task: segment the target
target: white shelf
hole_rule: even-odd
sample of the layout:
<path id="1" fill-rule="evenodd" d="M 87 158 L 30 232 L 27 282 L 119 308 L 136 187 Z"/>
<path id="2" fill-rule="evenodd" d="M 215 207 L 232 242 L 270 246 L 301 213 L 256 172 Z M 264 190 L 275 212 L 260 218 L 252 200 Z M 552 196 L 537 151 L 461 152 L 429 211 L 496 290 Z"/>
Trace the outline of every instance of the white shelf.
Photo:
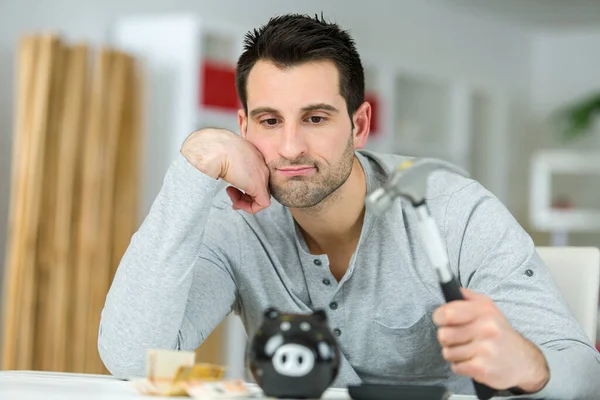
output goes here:
<path id="1" fill-rule="evenodd" d="M 530 198 L 529 211 L 532 226 L 541 231 L 596 232 L 600 231 L 600 209 L 591 209 L 575 208 L 564 210 L 552 208 L 552 174 L 600 174 L 600 151 L 560 150 L 543 150 L 538 152 L 532 157 L 531 166 Z"/>

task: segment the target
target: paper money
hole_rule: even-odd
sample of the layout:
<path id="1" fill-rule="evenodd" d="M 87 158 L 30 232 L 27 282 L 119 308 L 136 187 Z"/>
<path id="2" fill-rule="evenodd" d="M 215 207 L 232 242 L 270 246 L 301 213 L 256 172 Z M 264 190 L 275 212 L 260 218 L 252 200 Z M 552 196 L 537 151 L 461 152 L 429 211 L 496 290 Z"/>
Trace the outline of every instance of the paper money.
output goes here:
<path id="1" fill-rule="evenodd" d="M 240 398 L 247 398 L 252 397 L 252 393 L 249 389 L 244 381 L 240 379 L 236 379 L 210 382 L 201 380 L 194 379 L 182 383 L 181 385 L 185 390 L 188 395 L 195 399 L 210 400 L 220 400 Z"/>
<path id="2" fill-rule="evenodd" d="M 220 366 L 206 363 L 201 363 L 195 364 L 195 353 L 193 352 L 162 350 L 148 350 L 147 357 L 146 372 L 147 376 L 143 379 L 135 380 L 134 385 L 139 392 L 145 395 L 166 396 L 189 396 L 182 384 L 189 382 L 211 382 L 222 381 L 225 372 L 225 368 Z"/>
<path id="3" fill-rule="evenodd" d="M 225 368 L 216 365 L 205 363 L 200 363 L 190 366 L 181 366 L 178 370 L 173 378 L 175 382 L 195 380 L 214 381 L 222 380 L 225 372 Z"/>
<path id="4" fill-rule="evenodd" d="M 172 380 L 180 367 L 189 367 L 195 364 L 195 352 L 179 351 L 152 349 L 147 351 L 146 370 L 146 378 L 152 381 Z"/>

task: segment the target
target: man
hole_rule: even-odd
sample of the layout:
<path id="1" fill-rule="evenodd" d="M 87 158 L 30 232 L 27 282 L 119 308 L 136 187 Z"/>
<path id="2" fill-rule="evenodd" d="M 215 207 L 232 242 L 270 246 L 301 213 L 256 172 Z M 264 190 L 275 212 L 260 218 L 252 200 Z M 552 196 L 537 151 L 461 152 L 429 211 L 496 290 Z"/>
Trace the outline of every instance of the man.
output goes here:
<path id="1" fill-rule="evenodd" d="M 341 346 L 342 364 L 335 386 L 361 382 L 443 383 L 456 393 L 474 393 L 471 378 L 497 389 L 555 398 L 591 398 L 600 393 L 600 357 L 571 315 L 535 249 L 534 243 L 497 199 L 476 182 L 448 172 L 435 172 L 428 184 L 429 207 L 443 234 L 452 268 L 464 289 L 465 300 L 444 304 L 434 269 L 430 266 L 416 230 L 416 218 L 411 208 L 399 200 L 382 219 L 365 210 L 364 197 L 384 182 L 403 157 L 355 150 L 363 147 L 369 134 L 371 107 L 364 99 L 364 79 L 361 61 L 350 36 L 333 23 L 298 15 L 285 15 L 248 34 L 237 68 L 237 88 L 243 107 L 239 112 L 240 136 L 221 129 L 204 129 L 190 135 L 167 173 L 163 187 L 122 260 L 105 303 L 99 333 L 99 352 L 110 372 L 123 377 L 143 375 L 147 348 L 194 350 L 231 311 L 239 313 L 250 336 L 258 328 L 265 308 L 274 306 L 284 311 L 308 313 L 317 308 L 327 309 L 329 322 Z M 220 178 L 229 184 L 225 194 L 218 191 Z"/>

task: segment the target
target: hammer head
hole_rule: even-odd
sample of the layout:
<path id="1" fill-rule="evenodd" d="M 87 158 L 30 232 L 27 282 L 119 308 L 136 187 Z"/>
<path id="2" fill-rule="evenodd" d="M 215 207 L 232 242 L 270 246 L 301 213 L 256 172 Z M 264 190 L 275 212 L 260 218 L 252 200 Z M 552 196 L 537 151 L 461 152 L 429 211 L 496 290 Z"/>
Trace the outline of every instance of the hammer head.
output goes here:
<path id="1" fill-rule="evenodd" d="M 366 199 L 366 206 L 372 209 L 376 214 L 381 215 L 388 209 L 399 196 L 409 200 L 414 207 L 421 205 L 425 201 L 426 191 L 429 175 L 436 170 L 443 169 L 451 171 L 466 177 L 469 176 L 467 172 L 456 166 L 448 162 L 442 160 L 427 158 L 415 160 L 407 160 L 400 164 L 391 175 L 386 183 L 381 187 L 371 193 Z"/>

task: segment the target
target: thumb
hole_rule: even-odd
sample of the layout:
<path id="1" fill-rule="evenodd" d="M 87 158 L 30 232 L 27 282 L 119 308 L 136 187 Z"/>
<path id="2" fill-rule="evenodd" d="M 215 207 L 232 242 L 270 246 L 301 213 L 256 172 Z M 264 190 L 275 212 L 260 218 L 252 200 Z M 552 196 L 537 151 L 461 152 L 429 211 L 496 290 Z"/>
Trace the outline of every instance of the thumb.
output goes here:
<path id="1" fill-rule="evenodd" d="M 462 287 L 460 289 L 462 294 L 464 298 L 464 300 L 476 300 L 480 299 L 485 296 L 483 296 L 483 295 L 466 288 Z"/>
<path id="2" fill-rule="evenodd" d="M 268 189 L 268 178 L 258 177 L 253 179 L 247 189 L 246 192 L 260 208 L 266 208 L 270 205 L 271 201 L 271 196 Z"/>
<path id="3" fill-rule="evenodd" d="M 271 201 L 271 197 L 269 192 L 267 188 L 263 187 L 264 188 L 259 188 L 254 200 L 260 207 L 266 208 L 270 205 Z"/>

